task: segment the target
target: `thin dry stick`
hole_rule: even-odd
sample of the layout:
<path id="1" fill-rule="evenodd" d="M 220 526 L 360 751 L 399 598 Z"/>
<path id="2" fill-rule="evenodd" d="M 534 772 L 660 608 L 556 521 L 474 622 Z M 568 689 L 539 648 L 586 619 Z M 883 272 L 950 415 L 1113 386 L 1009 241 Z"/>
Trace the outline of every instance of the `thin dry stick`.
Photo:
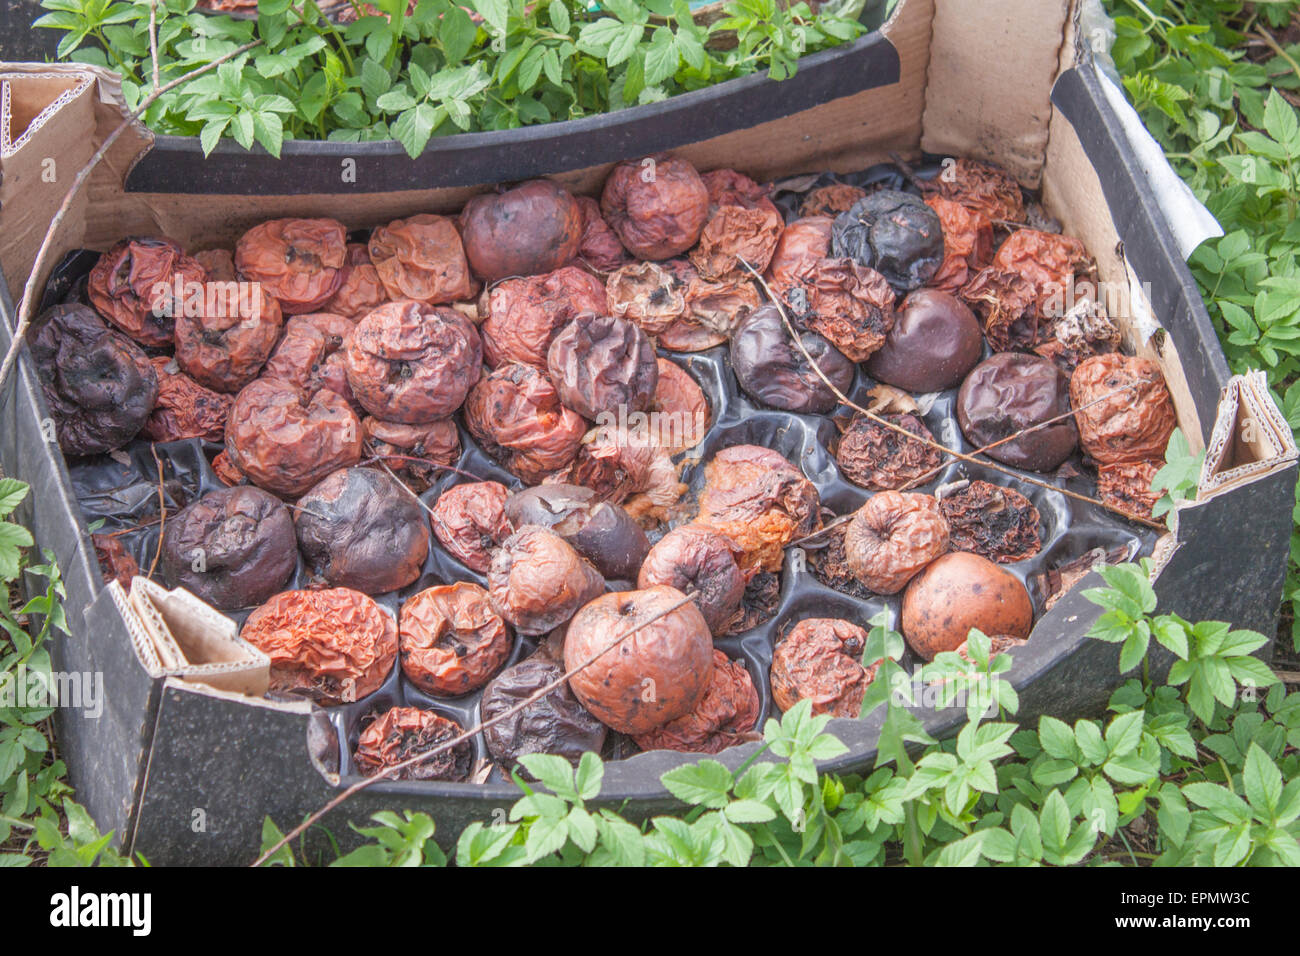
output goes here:
<path id="1" fill-rule="evenodd" d="M 1020 430 L 1003 438 L 976 449 L 971 453 L 975 455 L 985 454 L 990 450 L 1072 417 L 1095 406 L 1103 403 L 1123 392 L 1137 390 L 1137 384 L 1131 384 L 1119 387 L 1082 406 Z M 938 465 L 904 485 L 901 490 L 908 490 L 923 483 L 947 466 L 946 462 Z"/>
<path id="2" fill-rule="evenodd" d="M 818 376 L 842 404 L 887 429 L 901 435 L 907 440 L 914 441 L 963 461 L 1005 474 L 1024 482 L 1090 504 L 1162 531 L 1168 530 L 1164 526 L 1154 521 L 1137 518 L 1094 498 L 1033 478 L 997 464 L 947 447 L 935 441 L 921 437 L 855 403 L 832 382 L 805 348 L 781 301 L 761 275 L 742 259 L 738 259 L 744 267 L 760 284 L 778 311 L 793 342 Z"/>
<path id="3" fill-rule="evenodd" d="M 153 84 L 156 90 L 160 84 L 160 73 L 157 36 L 157 24 L 156 17 L 158 0 L 152 0 L 150 7 L 150 14 L 149 29 Z"/>
<path id="4" fill-rule="evenodd" d="M 358 465 L 363 466 L 395 459 L 399 461 L 417 463 L 428 467 L 453 473 L 477 482 L 483 480 L 478 476 L 450 465 L 444 464 L 431 459 L 395 453 L 387 453 L 381 454 L 371 446 L 366 449 L 372 452 L 372 457 L 362 460 Z"/>
<path id="5" fill-rule="evenodd" d="M 618 637 L 605 648 L 545 686 L 520 703 L 487 720 L 482 721 L 459 735 L 431 749 L 385 769 L 377 774 L 354 783 L 282 837 L 278 842 L 268 849 L 251 865 L 255 867 L 261 866 L 277 851 L 317 822 L 329 812 L 357 793 L 404 769 L 426 761 L 447 752 L 485 729 L 522 711 L 560 687 L 570 678 L 595 662 L 644 628 L 696 599 L 697 593 L 692 589 L 686 593 L 682 600 L 675 602 Z"/>
<path id="6" fill-rule="evenodd" d="M 53 239 L 85 182 L 123 132 L 163 94 L 264 43 L 260 38 L 244 45 L 153 90 L 106 138 L 90 159 L 77 174 L 51 222 L 42 241 L 25 286 L 20 308 L 19 320 L 13 331 L 13 337 L 0 369 L 0 390 L 2 390 L 14 365 L 30 324 L 38 299 L 36 286 L 52 250 Z"/>

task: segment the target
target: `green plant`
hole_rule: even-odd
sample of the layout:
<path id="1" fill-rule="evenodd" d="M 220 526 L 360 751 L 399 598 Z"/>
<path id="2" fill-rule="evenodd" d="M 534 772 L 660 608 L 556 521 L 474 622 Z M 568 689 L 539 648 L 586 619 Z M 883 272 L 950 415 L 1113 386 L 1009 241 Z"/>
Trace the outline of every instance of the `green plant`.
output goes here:
<path id="1" fill-rule="evenodd" d="M 498 130 L 585 116 L 652 101 L 765 69 L 776 80 L 794 74 L 799 56 L 858 37 L 864 26 L 829 13 L 813 14 L 805 2 L 786 7 L 773 0 L 730 0 L 725 17 L 706 28 L 695 23 L 685 0 L 608 0 L 593 14 L 584 0 L 527 3 L 523 0 L 420 0 L 408 15 L 407 0 L 374 0 L 375 16 L 358 5 L 356 21 L 342 26 L 326 18 L 314 0 L 260 0 L 256 21 L 200 14 L 193 0 L 161 0 L 156 13 L 159 84 L 260 38 L 262 46 L 220 66 L 215 72 L 165 94 L 145 113 L 145 123 L 158 132 L 199 137 L 206 154 L 224 137 L 250 149 L 256 142 L 278 157 L 285 137 L 345 141 L 398 139 L 410 155 L 417 156 L 432 137 L 473 130 Z M 64 31 L 59 57 L 111 67 L 121 73 L 126 102 L 133 108 L 154 86 L 149 27 L 151 0 L 42 0 L 47 13 L 33 25 Z M 738 40 L 732 49 L 716 49 L 708 41 L 729 30 Z"/>

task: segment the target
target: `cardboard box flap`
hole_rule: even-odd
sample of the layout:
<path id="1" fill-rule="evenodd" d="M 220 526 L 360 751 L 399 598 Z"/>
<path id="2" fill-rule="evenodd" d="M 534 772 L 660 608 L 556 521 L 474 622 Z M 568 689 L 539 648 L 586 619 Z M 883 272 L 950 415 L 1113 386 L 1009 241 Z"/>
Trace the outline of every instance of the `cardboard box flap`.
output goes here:
<path id="1" fill-rule="evenodd" d="M 1255 370 L 1232 378 L 1224 389 L 1218 415 L 1208 445 L 1200 477 L 1198 499 L 1210 498 L 1239 485 L 1262 477 L 1297 460 L 1298 453 L 1291 428 L 1269 395 L 1266 376 L 1262 371 Z"/>
<path id="2" fill-rule="evenodd" d="M 129 609 L 148 644 L 140 658 L 154 677 L 173 677 L 184 681 L 204 684 L 217 689 L 252 696 L 264 696 L 269 688 L 269 658 L 264 652 L 240 638 L 236 623 L 181 587 L 170 591 L 145 577 L 135 576 L 129 596 Z"/>

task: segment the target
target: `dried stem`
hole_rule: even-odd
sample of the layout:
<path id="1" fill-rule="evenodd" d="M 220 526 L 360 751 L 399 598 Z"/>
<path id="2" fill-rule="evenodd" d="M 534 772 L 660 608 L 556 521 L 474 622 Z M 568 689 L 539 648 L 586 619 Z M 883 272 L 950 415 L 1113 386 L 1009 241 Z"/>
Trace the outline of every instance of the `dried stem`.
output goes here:
<path id="1" fill-rule="evenodd" d="M 642 629 L 695 600 L 697 593 L 690 589 L 682 598 L 621 635 L 606 647 L 540 689 L 518 704 L 489 719 L 484 720 L 457 736 L 431 749 L 385 769 L 375 775 L 354 783 L 308 817 L 263 853 L 251 866 L 257 867 L 266 862 L 275 852 L 312 826 L 328 813 L 359 792 L 407 768 L 421 763 L 447 752 L 483 730 L 520 712 L 559 688 L 574 675 L 591 665 Z"/>
<path id="2" fill-rule="evenodd" d="M 1015 432 L 1005 437 L 974 450 L 972 454 L 985 454 L 990 450 L 1072 417 L 1095 406 L 1103 403 L 1123 392 L 1137 390 L 1137 384 L 1121 386 L 1078 408 L 1071 410 Z M 904 485 L 901 490 L 908 490 L 926 482 L 945 467 L 947 463 L 941 463 Z"/>

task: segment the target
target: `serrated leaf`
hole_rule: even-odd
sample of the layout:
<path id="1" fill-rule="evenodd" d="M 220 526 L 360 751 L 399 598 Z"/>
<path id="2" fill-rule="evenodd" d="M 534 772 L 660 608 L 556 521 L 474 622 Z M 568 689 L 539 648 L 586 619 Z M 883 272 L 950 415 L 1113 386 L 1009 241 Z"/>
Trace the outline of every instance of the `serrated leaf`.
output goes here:
<path id="1" fill-rule="evenodd" d="M 732 772 L 716 760 L 704 759 L 695 764 L 679 767 L 664 774 L 660 782 L 678 799 L 689 804 L 704 806 L 711 809 L 720 809 L 726 805 L 733 782 Z"/>

